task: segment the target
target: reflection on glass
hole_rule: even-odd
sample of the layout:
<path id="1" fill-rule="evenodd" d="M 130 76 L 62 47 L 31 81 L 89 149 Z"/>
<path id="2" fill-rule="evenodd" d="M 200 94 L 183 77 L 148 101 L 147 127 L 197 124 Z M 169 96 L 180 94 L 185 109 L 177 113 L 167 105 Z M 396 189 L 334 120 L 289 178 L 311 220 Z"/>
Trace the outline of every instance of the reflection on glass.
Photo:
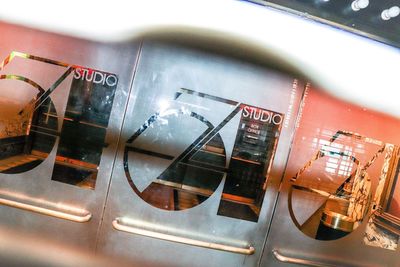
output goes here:
<path id="1" fill-rule="evenodd" d="M 250 221 L 257 221 L 265 192 L 265 182 L 268 170 L 271 165 L 283 117 L 282 115 L 271 111 L 250 106 L 218 97 L 182 88 L 171 101 L 160 101 L 161 110 L 149 118 L 126 143 L 124 158 L 125 173 L 132 188 L 142 199 L 153 206 L 167 210 L 182 210 L 191 208 L 200 204 L 211 196 L 225 177 L 225 184 L 218 214 Z"/>
<path id="2" fill-rule="evenodd" d="M 280 126 L 283 119 L 282 115 L 266 110 L 245 105 L 242 105 L 243 112 L 242 112 L 236 137 L 231 160 L 229 166 L 229 171 L 226 180 L 223 192 L 223 196 L 219 207 L 218 214 L 231 217 L 257 222 L 264 196 L 266 179 L 268 170 L 272 161 L 280 130 Z"/>
<path id="3" fill-rule="evenodd" d="M 1 75 L 0 80 L 0 168 L 0 173 L 13 174 L 20 173 L 28 171 L 36 167 L 47 158 L 55 143 L 57 135 L 57 115 L 52 101 L 48 98 L 39 106 L 36 105 L 36 100 L 45 93 L 42 88 L 26 79 L 19 79 L 15 80 L 13 76 L 5 75 Z M 23 99 L 15 99 L 15 90 L 19 91 L 18 94 L 24 92 L 25 94 Z"/>
<path id="4" fill-rule="evenodd" d="M 132 159 L 141 162 L 145 160 L 142 155 L 147 155 L 153 158 L 157 158 L 172 163 L 164 170 L 141 192 L 137 191 L 144 200 L 152 205 L 162 209 L 173 210 L 182 210 L 194 207 L 200 204 L 208 198 L 216 189 L 220 183 L 224 175 L 226 161 L 225 150 L 220 135 L 217 134 L 207 143 L 199 149 L 195 148 L 191 154 L 178 160 L 172 161 L 173 156 L 159 154 L 144 150 L 141 150 L 134 147 L 129 147 L 129 153 Z M 185 116 L 180 116 L 182 120 Z"/>
<path id="5" fill-rule="evenodd" d="M 54 104 L 51 99 L 51 95 L 74 69 L 67 64 L 19 52 L 13 51 L 0 63 L 0 172 L 10 174 L 22 173 L 33 169 L 46 159 L 54 146 L 56 140 L 59 135 L 58 128 L 58 119 Z M 41 86 L 46 85 L 46 90 Z"/>
<path id="6" fill-rule="evenodd" d="M 396 217 L 400 218 L 400 169 L 400 165 L 399 163 L 395 171 L 393 183 L 393 187 L 388 200 L 387 207 L 386 211 L 390 214 Z"/>
<path id="7" fill-rule="evenodd" d="M 161 110 L 146 121 L 126 143 L 124 163 L 125 171 L 129 182 L 135 192 L 148 203 L 159 208 L 169 210 L 182 210 L 191 208 L 200 204 L 212 195 L 221 182 L 226 172 L 227 152 L 220 131 L 232 118 L 237 112 L 237 103 L 230 101 L 224 101 L 209 95 L 200 95 L 196 92 L 187 89 L 183 89 L 176 94 L 174 101 L 159 101 Z M 215 112 L 214 108 L 219 111 Z"/>
<path id="8" fill-rule="evenodd" d="M 367 171 L 381 157 L 387 149 L 386 145 L 379 141 L 361 136 L 357 134 L 343 131 L 339 131 L 328 139 L 323 137 L 314 139 L 314 147 L 319 148 L 316 153 L 292 179 L 292 186 L 290 194 L 289 203 L 294 220 L 301 231 L 311 237 L 321 240 L 334 240 L 347 235 L 358 227 L 368 213 L 371 202 L 372 193 L 371 186 L 371 178 Z"/>
<path id="9" fill-rule="evenodd" d="M 89 188 L 94 188 L 101 156 L 105 143 L 105 138 L 116 87 L 118 82 L 117 76 L 113 74 L 94 70 L 14 51 L 0 63 L 0 172 L 10 174 L 26 172 L 36 167 L 48 157 L 59 136 L 59 144 L 52 179 L 71 184 Z M 56 91 L 69 85 L 64 82 L 70 78 L 72 79 L 65 116 L 56 113 L 55 106 L 51 100 L 51 96 Z M 58 121 L 60 117 L 64 118 L 61 132 L 58 132 Z M 40 84 L 49 86 L 45 91 Z"/>
<path id="10" fill-rule="evenodd" d="M 59 142 L 56 158 L 56 162 L 53 171 L 52 180 L 58 181 L 86 188 L 94 189 L 103 148 L 106 146 L 105 139 L 117 83 L 117 79 L 115 75 L 88 69 L 77 68 L 75 72 L 69 95 Z"/>
<path id="11" fill-rule="evenodd" d="M 399 205 L 400 197 L 399 178 L 400 174 L 399 151 L 399 147 L 391 145 L 387 145 L 388 147 L 383 169 L 382 168 L 381 178 L 374 199 L 374 205 L 372 214 L 368 222 L 364 236 L 364 243 L 370 246 L 382 248 L 390 250 L 396 250 L 398 246 L 400 235 L 400 212 Z"/>

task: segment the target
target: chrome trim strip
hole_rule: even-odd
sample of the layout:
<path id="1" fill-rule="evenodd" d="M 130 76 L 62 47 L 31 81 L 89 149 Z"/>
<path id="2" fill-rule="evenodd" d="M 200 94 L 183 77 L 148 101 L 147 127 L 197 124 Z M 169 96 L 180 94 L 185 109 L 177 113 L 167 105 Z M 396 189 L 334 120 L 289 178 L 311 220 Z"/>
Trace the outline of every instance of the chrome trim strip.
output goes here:
<path id="1" fill-rule="evenodd" d="M 241 247 L 226 245 L 218 243 L 203 241 L 186 237 L 176 236 L 178 235 L 168 234 L 164 233 L 145 229 L 130 225 L 123 224 L 123 218 L 115 218 L 112 223 L 113 226 L 116 230 L 129 233 L 158 239 L 168 241 L 194 246 L 223 251 L 235 253 L 239 254 L 250 255 L 254 254 L 255 250 L 253 246 Z"/>
<path id="2" fill-rule="evenodd" d="M 297 258 L 285 256 L 280 253 L 279 251 L 274 249 L 272 252 L 274 256 L 278 261 L 286 263 L 289 263 L 302 265 L 316 267 L 332 267 L 341 266 L 340 264 L 336 265 L 325 263 L 315 261 L 304 259 Z"/>
<path id="3" fill-rule="evenodd" d="M 7 199 L 0 197 L 0 205 L 3 205 L 19 209 L 33 212 L 61 219 L 82 223 L 87 222 L 91 219 L 92 215 L 90 212 L 84 211 L 82 215 L 77 215 L 69 213 L 65 211 L 52 209 L 41 207 L 35 205 L 23 203 L 18 201 L 12 200 Z"/>

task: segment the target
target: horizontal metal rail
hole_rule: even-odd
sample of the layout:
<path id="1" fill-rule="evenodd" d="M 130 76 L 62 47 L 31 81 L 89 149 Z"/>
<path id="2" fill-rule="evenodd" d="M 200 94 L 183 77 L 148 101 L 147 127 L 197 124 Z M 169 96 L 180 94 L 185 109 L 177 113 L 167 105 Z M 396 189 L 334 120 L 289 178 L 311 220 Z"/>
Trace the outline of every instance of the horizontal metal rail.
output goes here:
<path id="1" fill-rule="evenodd" d="M 88 222 L 91 219 L 92 215 L 90 212 L 84 211 L 78 212 L 81 214 L 73 214 L 69 212 L 74 208 L 69 209 L 64 206 L 60 209 L 56 209 L 44 207 L 38 205 L 25 203 L 20 201 L 7 199 L 0 196 L 0 205 L 3 205 L 19 209 L 37 213 L 53 217 L 80 223 Z M 56 208 L 57 204 L 53 203 Z"/>
<path id="2" fill-rule="evenodd" d="M 274 249 L 272 252 L 274 256 L 277 260 L 281 262 L 295 264 L 308 266 L 315 267 L 330 267 L 345 266 L 349 266 L 348 264 L 342 263 L 335 263 L 337 264 L 330 263 L 326 263 L 318 261 L 311 260 L 298 258 L 286 256 L 281 254 L 279 251 Z M 350 266 L 354 266 L 356 265 L 352 265 Z"/>
<path id="3" fill-rule="evenodd" d="M 125 224 L 123 218 L 116 218 L 113 222 L 113 227 L 117 230 L 129 233 L 158 239 L 173 242 L 194 246 L 223 251 L 235 253 L 239 254 L 250 255 L 254 254 L 255 250 L 253 246 L 242 247 L 227 245 L 219 243 L 203 241 L 187 237 L 179 236 L 168 233 L 164 233 L 147 229 L 133 225 Z"/>

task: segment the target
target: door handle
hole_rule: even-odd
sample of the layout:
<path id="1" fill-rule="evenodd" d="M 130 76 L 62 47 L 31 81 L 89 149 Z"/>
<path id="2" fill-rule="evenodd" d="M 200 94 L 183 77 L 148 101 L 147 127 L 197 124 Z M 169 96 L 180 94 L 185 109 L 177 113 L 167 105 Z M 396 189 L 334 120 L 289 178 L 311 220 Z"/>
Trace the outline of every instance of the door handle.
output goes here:
<path id="1" fill-rule="evenodd" d="M 273 248 L 272 252 L 275 258 L 279 261 L 285 263 L 289 263 L 308 266 L 317 267 L 332 267 L 343 266 L 347 266 L 362 267 L 360 266 L 367 267 L 364 265 L 357 265 L 344 262 L 330 263 L 326 263 L 324 262 L 305 259 L 286 256 L 282 254 L 277 250 Z"/>
<path id="2" fill-rule="evenodd" d="M 183 236 L 173 232 L 174 231 L 164 231 L 155 227 L 150 228 L 145 226 L 147 223 L 131 220 L 127 218 L 116 218 L 112 223 L 113 227 L 117 230 L 129 233 L 158 239 L 173 242 L 194 246 L 217 250 L 247 255 L 252 255 L 255 251 L 254 247 L 250 245 L 242 247 L 215 242 L 210 242 Z"/>
<path id="3" fill-rule="evenodd" d="M 319 262 L 315 261 L 308 260 L 304 259 L 297 258 L 285 256 L 281 254 L 278 250 L 272 250 L 272 252 L 274 256 L 278 261 L 286 263 L 290 263 L 308 266 L 317 267 L 334 267 L 339 265 L 332 265 Z"/>
<path id="4" fill-rule="evenodd" d="M 47 201 L 17 194 L 0 192 L 0 205 L 3 205 L 15 208 L 49 216 L 70 221 L 82 223 L 87 222 L 91 219 L 92 215 L 91 213 L 87 211 L 62 204 Z"/>

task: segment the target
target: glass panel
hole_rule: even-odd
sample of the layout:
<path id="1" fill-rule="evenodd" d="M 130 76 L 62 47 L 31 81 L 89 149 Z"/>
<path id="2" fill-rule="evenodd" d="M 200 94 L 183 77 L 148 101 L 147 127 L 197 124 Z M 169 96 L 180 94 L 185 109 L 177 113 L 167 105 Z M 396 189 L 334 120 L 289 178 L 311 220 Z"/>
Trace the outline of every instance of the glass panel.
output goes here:
<path id="1" fill-rule="evenodd" d="M 0 65 L 0 173 L 11 174 L 15 174 L 28 171 L 36 167 L 45 160 L 53 148 L 58 134 L 58 121 L 55 107 L 49 95 L 51 91 L 52 85 L 56 84 L 59 77 L 65 70 L 63 65 L 60 63 L 17 52 L 12 52 Z M 45 77 L 43 73 L 47 74 Z"/>
<path id="2" fill-rule="evenodd" d="M 398 147 L 392 145 L 386 154 L 384 167 L 382 170 L 381 178 L 374 198 L 374 203 L 376 203 L 376 207 L 374 207 L 374 211 L 368 222 L 364 237 L 364 243 L 371 246 L 392 250 L 397 250 L 400 234 L 400 222 L 399 201 L 400 197 L 398 183 L 400 166 L 399 163 Z"/>
<path id="3" fill-rule="evenodd" d="M 226 178 L 223 194 L 219 209 L 217 214 L 252 221 L 257 221 L 266 189 L 265 182 L 273 158 L 283 119 L 283 115 L 278 113 L 187 89 L 180 89 L 172 100 L 164 99 L 160 101 L 160 110 L 147 120 L 126 143 L 124 160 L 125 172 L 132 188 L 146 202 L 158 208 L 169 210 L 182 210 L 191 208 L 200 204 L 213 194 L 224 178 Z"/>
<path id="4" fill-rule="evenodd" d="M 87 69 L 77 68 L 74 73 L 74 77 L 72 82 L 67 104 L 57 152 L 56 161 L 53 171 L 52 180 L 66 183 L 92 189 L 95 187 L 96 180 L 101 157 L 102 151 L 105 146 L 106 130 L 108 126 L 111 110 L 113 103 L 117 81 L 117 77 L 113 74 Z"/>
<path id="5" fill-rule="evenodd" d="M 0 172 L 10 174 L 25 172 L 34 168 L 46 159 L 54 147 L 57 137 L 60 136 L 59 144 L 52 179 L 58 181 L 89 188 L 94 188 L 103 147 L 106 146 L 105 141 L 106 133 L 118 78 L 113 74 L 87 69 L 39 57 L 13 51 L 0 65 Z M 58 123 L 59 117 L 51 98 L 51 94 L 58 89 L 65 86 L 64 80 L 69 80 L 72 78 L 67 105 L 62 127 L 61 133 L 58 132 Z M 40 84 L 45 85 L 46 91 Z M 17 73 L 11 75 L 7 73 Z"/>
<path id="6" fill-rule="evenodd" d="M 30 103 L 19 112 L 15 112 L 13 108 L 8 107 L 9 104 L 5 98 L 1 98 L 0 105 L 8 111 L 6 112 L 0 112 L 0 119 L 2 130 L 0 142 L 0 173 L 13 174 L 25 172 L 34 168 L 40 164 L 48 155 L 51 151 L 55 143 L 57 135 L 57 115 L 52 101 L 48 99 L 40 106 L 36 108 Z"/>
<path id="7" fill-rule="evenodd" d="M 311 237 L 321 240 L 330 240 L 342 237 L 355 230 L 363 220 L 369 208 L 371 193 L 371 179 L 367 171 L 382 154 L 382 142 L 361 136 L 352 132 L 339 131 L 329 138 L 329 131 L 325 130 L 319 137 L 313 138 L 312 147 L 316 148 L 317 152 L 293 178 L 292 182 L 291 202 L 295 219 L 298 226 L 303 232 Z M 307 206 L 304 202 L 310 202 Z M 334 224 L 340 221 L 339 225 Z"/>
<path id="8" fill-rule="evenodd" d="M 311 90 L 309 86 L 305 93 L 304 107 L 300 117 L 286 171 L 289 179 L 289 195 L 288 204 L 291 217 L 298 229 L 306 235 L 314 239 L 323 240 L 335 240 L 351 234 L 360 227 L 365 220 L 366 229 L 363 236 L 364 243 L 368 245 L 393 250 L 397 248 L 400 231 L 400 219 L 395 215 L 395 206 L 391 207 L 388 203 L 388 192 L 396 192 L 395 185 L 395 164 L 398 147 L 388 142 L 398 142 L 398 119 L 387 116 L 334 99 L 317 90 Z"/>
<path id="9" fill-rule="evenodd" d="M 272 163 L 273 156 L 279 135 L 283 118 L 282 114 L 275 113 L 267 110 L 241 104 L 242 111 L 240 120 L 228 173 L 223 192 L 223 196 L 217 214 L 252 221 L 257 221 L 263 201 L 266 185 L 266 179 L 269 168 Z"/>

